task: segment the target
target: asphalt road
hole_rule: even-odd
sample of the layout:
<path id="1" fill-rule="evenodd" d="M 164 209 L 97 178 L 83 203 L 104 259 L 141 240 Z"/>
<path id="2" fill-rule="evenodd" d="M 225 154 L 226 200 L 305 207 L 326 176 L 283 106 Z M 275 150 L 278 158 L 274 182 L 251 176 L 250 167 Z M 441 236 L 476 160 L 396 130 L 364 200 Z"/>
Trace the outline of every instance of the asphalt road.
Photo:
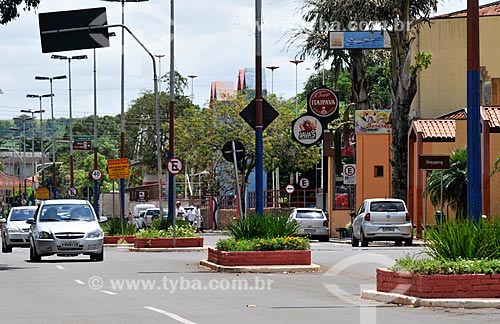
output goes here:
<path id="1" fill-rule="evenodd" d="M 12 254 L 0 254 L 0 323 L 72 323 L 170 323 L 174 324 L 285 323 L 382 323 L 386 324 L 421 323 L 500 323 L 500 309 L 479 309 L 475 310 L 402 307 L 359 299 L 360 290 L 375 288 L 375 268 L 391 265 L 395 259 L 403 256 L 407 253 L 418 253 L 422 247 L 397 247 L 374 244 L 367 248 L 352 248 L 348 244 L 328 243 L 312 243 L 313 262 L 321 266 L 321 272 L 313 274 L 236 274 L 214 273 L 199 266 L 199 260 L 206 258 L 206 252 L 146 253 L 132 253 L 125 249 L 107 247 L 105 251 L 105 261 L 101 263 L 90 262 L 86 256 L 71 258 L 45 257 L 42 263 L 30 263 L 28 249 L 14 249 Z M 206 245 L 213 246 L 219 236 L 206 233 Z"/>

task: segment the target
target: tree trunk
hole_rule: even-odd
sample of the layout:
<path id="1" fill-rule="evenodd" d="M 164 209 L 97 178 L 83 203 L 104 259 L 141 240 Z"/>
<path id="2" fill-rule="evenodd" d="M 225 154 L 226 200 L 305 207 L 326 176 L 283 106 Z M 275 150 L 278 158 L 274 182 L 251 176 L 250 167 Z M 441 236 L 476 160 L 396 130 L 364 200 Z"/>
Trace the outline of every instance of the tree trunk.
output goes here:
<path id="1" fill-rule="evenodd" d="M 365 76 L 364 65 L 364 58 L 362 50 L 351 50 L 351 68 L 352 90 L 352 102 L 357 104 L 356 110 L 365 110 L 370 109 L 367 94 L 367 84 Z"/>

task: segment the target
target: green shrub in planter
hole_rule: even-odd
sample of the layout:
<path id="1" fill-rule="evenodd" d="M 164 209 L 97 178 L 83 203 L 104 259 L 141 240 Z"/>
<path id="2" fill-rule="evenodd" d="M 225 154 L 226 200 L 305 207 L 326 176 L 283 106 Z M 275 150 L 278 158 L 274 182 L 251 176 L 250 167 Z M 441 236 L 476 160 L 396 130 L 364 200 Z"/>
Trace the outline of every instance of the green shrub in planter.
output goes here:
<path id="1" fill-rule="evenodd" d="M 135 236 L 137 238 L 173 238 L 173 227 L 169 227 L 167 230 L 159 229 L 152 227 L 151 228 L 143 229 L 136 233 Z M 182 225 L 180 226 L 176 226 L 176 238 L 188 238 L 199 237 L 199 233 L 196 233 L 196 227 L 189 225 Z"/>
<path id="2" fill-rule="evenodd" d="M 246 240 L 238 240 L 231 238 L 218 240 L 216 246 L 217 250 L 230 252 L 233 251 L 268 251 L 291 250 L 308 250 L 310 247 L 310 243 L 308 238 L 302 237 L 289 236 L 289 237 L 266 238 L 261 238 Z"/>
<path id="3" fill-rule="evenodd" d="M 121 219 L 118 217 L 112 217 L 114 218 L 109 218 L 108 221 L 101 224 L 101 228 L 102 228 L 106 236 L 118 236 L 122 235 L 121 224 Z M 134 235 L 136 231 L 136 228 L 134 224 L 129 223 L 126 221 L 124 221 L 124 235 Z"/>
<path id="4" fill-rule="evenodd" d="M 295 235 L 298 231 L 298 226 L 295 222 L 289 223 L 288 220 L 288 216 L 280 214 L 270 213 L 262 215 L 251 214 L 244 218 L 236 219 L 231 222 L 228 227 L 227 232 L 230 236 L 236 240 L 260 238 L 267 238 L 286 237 Z"/>
<path id="5" fill-rule="evenodd" d="M 405 258 L 398 260 L 391 270 L 399 272 L 409 272 L 414 274 L 427 275 L 442 274 L 446 275 L 455 274 L 496 274 L 500 273 L 500 260 L 496 259 L 466 260 L 461 259 L 455 260 L 431 259 L 416 259 L 407 255 Z"/>

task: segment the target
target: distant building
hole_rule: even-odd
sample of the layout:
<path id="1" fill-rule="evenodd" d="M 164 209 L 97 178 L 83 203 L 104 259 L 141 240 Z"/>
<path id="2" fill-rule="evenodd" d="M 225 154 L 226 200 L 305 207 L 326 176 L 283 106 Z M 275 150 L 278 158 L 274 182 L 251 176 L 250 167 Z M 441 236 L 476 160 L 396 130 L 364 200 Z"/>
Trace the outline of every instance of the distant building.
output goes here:
<path id="1" fill-rule="evenodd" d="M 245 95 L 251 100 L 255 97 L 256 85 L 256 77 L 255 68 L 245 68 L 239 70 L 237 91 L 243 95 Z M 266 76 L 265 69 L 263 69 L 262 74 L 262 94 L 264 97 L 267 96 Z"/>

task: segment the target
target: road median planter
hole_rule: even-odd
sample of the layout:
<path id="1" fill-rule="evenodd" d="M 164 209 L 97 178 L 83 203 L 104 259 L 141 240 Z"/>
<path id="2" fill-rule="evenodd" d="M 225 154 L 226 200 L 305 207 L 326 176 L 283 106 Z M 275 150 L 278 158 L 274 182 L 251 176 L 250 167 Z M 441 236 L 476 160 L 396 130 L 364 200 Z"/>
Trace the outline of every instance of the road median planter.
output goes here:
<path id="1" fill-rule="evenodd" d="M 234 252 L 219 251 L 219 250 L 208 248 L 208 261 L 223 266 L 254 266 L 277 265 L 311 265 L 311 250 L 292 250 L 270 251 L 256 251 Z"/>
<path id="2" fill-rule="evenodd" d="M 395 272 L 385 268 L 383 269 L 377 269 L 377 291 L 382 292 L 394 293 L 423 298 L 496 298 L 500 297 L 500 274 L 463 274 L 441 275 L 421 275 L 402 272 Z"/>
<path id="3" fill-rule="evenodd" d="M 135 238 L 134 243 L 134 248 L 173 248 L 173 238 Z M 203 247 L 203 237 L 195 237 L 193 238 L 176 238 L 176 248 L 191 247 Z"/>
<path id="4" fill-rule="evenodd" d="M 123 238 L 127 243 L 132 244 L 134 243 L 135 237 L 132 235 L 127 235 L 123 236 L 105 236 L 104 239 L 104 244 L 118 244 L 119 241 Z"/>

